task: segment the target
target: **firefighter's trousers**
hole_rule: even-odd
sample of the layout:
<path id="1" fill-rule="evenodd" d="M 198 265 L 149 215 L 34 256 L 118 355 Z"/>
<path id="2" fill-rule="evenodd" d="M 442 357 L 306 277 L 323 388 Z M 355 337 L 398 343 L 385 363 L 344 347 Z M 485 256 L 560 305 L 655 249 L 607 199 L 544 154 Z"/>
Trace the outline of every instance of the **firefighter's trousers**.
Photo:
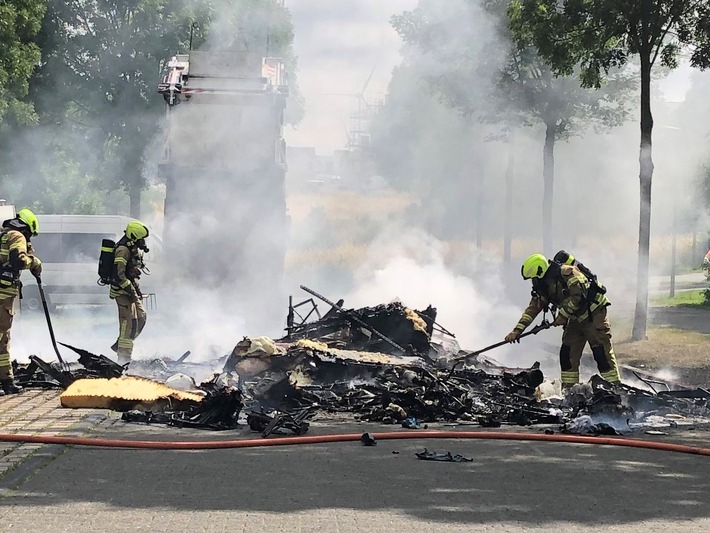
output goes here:
<path id="1" fill-rule="evenodd" d="M 146 323 L 147 317 L 142 301 L 134 303 L 129 296 L 116 296 L 115 299 L 118 307 L 119 325 L 119 334 L 117 342 L 117 355 L 120 363 L 124 363 L 130 361 L 132 354 L 135 339 L 140 335 Z"/>
<path id="2" fill-rule="evenodd" d="M 9 351 L 10 341 L 10 334 L 14 316 L 14 311 L 13 309 L 16 297 L 12 296 L 0 300 L 0 380 L 14 379 Z"/>
<path id="3" fill-rule="evenodd" d="M 568 387 L 579 382 L 579 372 L 581 357 L 585 346 L 588 342 L 601 377 L 610 382 L 620 382 L 620 376 L 613 348 L 610 324 L 608 320 L 606 305 L 593 311 L 590 319 L 580 322 L 570 321 L 564 330 L 560 352 L 561 380 L 563 387 Z"/>

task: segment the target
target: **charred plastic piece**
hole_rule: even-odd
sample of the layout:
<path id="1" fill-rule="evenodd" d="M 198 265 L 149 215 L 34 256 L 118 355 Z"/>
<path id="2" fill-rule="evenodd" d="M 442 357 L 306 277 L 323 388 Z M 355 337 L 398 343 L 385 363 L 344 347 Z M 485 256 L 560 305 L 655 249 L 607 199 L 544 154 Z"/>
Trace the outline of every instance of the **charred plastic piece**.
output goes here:
<path id="1" fill-rule="evenodd" d="M 34 355 L 30 355 L 30 364 L 26 366 L 15 365 L 15 372 L 16 380 L 22 387 L 35 387 L 48 388 L 57 387 L 65 389 L 78 379 L 93 378 L 111 378 L 120 377 L 124 371 L 124 367 L 102 355 L 96 355 L 83 349 L 74 347 L 63 343 L 58 343 L 72 350 L 79 355 L 78 365 L 73 363 L 60 366 L 53 363 L 49 363 Z"/>
<path id="2" fill-rule="evenodd" d="M 112 378 L 121 376 L 125 370 L 125 366 L 119 364 L 103 355 L 97 355 L 80 348 L 77 348 L 60 342 L 61 345 L 73 351 L 79 355 L 79 363 L 91 372 L 95 372 L 97 377 Z"/>
<path id="3" fill-rule="evenodd" d="M 243 406 L 241 392 L 234 388 L 218 388 L 213 382 L 199 386 L 209 394 L 191 410 L 174 413 L 168 425 L 179 427 L 186 427 L 203 429 L 222 430 L 235 429 L 238 425 L 238 418 Z"/>
<path id="4" fill-rule="evenodd" d="M 437 461 L 446 462 L 472 462 L 473 459 L 464 457 L 458 454 L 452 456 L 451 452 L 431 452 L 426 449 L 424 451 L 416 453 L 417 458 L 421 460 Z"/>
<path id="5" fill-rule="evenodd" d="M 25 367 L 16 366 L 14 372 L 16 382 L 24 388 L 31 387 L 51 388 L 56 387 L 65 389 L 74 381 L 79 378 L 74 373 L 64 370 L 53 364 L 49 363 L 34 355 L 30 355 L 30 364 Z"/>
<path id="6" fill-rule="evenodd" d="M 239 415 L 243 406 L 242 394 L 238 389 L 231 387 L 219 387 L 214 380 L 200 385 L 199 388 L 208 394 L 202 401 L 195 403 L 188 408 L 180 410 L 167 410 L 159 412 L 151 411 L 128 411 L 122 415 L 122 420 L 129 422 L 152 423 L 165 424 L 173 427 L 218 430 L 227 430 L 237 428 Z"/>
<path id="7" fill-rule="evenodd" d="M 375 438 L 371 434 L 366 432 L 362 434 L 360 439 L 363 445 L 366 446 L 376 446 L 377 442 Z"/>
<path id="8" fill-rule="evenodd" d="M 252 431 L 261 432 L 264 439 L 273 433 L 280 433 L 282 429 L 288 430 L 292 431 L 295 435 L 301 435 L 306 434 L 310 426 L 306 420 L 313 416 L 314 411 L 310 409 L 302 409 L 297 414 L 289 413 L 282 413 L 276 412 L 271 415 L 261 412 L 252 411 L 247 416 L 247 423 Z"/>

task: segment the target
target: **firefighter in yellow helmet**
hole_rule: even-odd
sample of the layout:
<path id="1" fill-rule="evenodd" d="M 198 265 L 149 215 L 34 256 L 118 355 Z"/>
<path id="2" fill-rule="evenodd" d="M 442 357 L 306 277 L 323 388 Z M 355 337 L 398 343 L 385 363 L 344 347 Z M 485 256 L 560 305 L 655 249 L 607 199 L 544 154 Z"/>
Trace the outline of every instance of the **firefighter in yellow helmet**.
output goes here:
<path id="1" fill-rule="evenodd" d="M 33 212 L 25 208 L 18 212 L 16 218 L 4 221 L 0 233 L 0 383 L 4 395 L 21 392 L 21 388 L 15 384 L 9 351 L 10 335 L 14 314 L 14 304 L 21 291 L 20 275 L 22 270 L 29 270 L 39 281 L 42 269 L 40 260 L 35 256 L 30 242 L 31 238 L 39 234 L 39 224 L 37 218 Z"/>
<path id="2" fill-rule="evenodd" d="M 610 304 L 604 287 L 598 284 L 595 276 L 585 267 L 564 251 L 559 251 L 554 261 L 549 261 L 543 254 L 534 254 L 527 258 L 522 266 L 521 272 L 524 279 L 531 279 L 533 284 L 532 298 L 516 326 L 504 339 L 509 342 L 517 342 L 521 334 L 541 311 L 549 306 L 553 306 L 559 311 L 553 325 L 564 327 L 560 352 L 561 381 L 563 388 L 568 388 L 579 382 L 579 372 L 581 357 L 585 344 L 589 344 L 600 374 L 605 380 L 614 383 L 620 383 L 620 376 L 613 348 L 610 324 L 607 315 L 607 308 Z"/>
<path id="3" fill-rule="evenodd" d="M 139 285 L 139 278 L 144 269 L 143 254 L 149 251 L 144 241 L 149 235 L 149 229 L 139 221 L 128 222 L 124 235 L 116 244 L 114 255 L 113 281 L 110 287 L 110 298 L 115 300 L 118 308 L 119 322 L 119 337 L 112 347 L 116 353 L 120 364 L 130 363 L 135 339 L 140 335 L 146 323 L 147 318 Z"/>

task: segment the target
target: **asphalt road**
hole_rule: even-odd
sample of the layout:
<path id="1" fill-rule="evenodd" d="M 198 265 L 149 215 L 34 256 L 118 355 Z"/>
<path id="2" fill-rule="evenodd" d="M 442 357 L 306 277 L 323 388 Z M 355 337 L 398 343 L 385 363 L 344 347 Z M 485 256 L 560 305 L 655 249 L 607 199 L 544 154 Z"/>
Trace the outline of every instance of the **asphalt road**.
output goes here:
<path id="1" fill-rule="evenodd" d="M 562 444 L 486 441 L 434 441 L 382 441 L 373 448 L 354 443 L 211 451 L 148 451 L 53 447 L 40 465 L 27 462 L 16 469 L 14 476 L 3 478 L 4 497 L 0 497 L 0 521 L 3 531 L 22 532 L 130 531 L 351 532 L 409 531 L 413 532 L 504 531 L 710 531 L 710 457 L 623 448 Z M 173 439 L 254 437 L 247 429 L 223 434 L 117 424 L 97 429 L 100 434 L 118 438 Z M 413 455 L 426 447 L 431 450 L 451 451 L 474 459 L 469 463 L 422 462 Z M 343 427 L 314 427 L 312 433 L 337 431 L 360 432 L 369 427 L 350 423 Z M 710 432 L 696 432 L 694 442 L 709 444 Z"/>
<path id="2" fill-rule="evenodd" d="M 706 334 L 710 334 L 710 310 L 700 308 L 680 307 L 662 307 L 658 308 L 651 308 L 649 312 L 649 322 L 654 325 L 699 332 Z"/>
<path id="3" fill-rule="evenodd" d="M 118 450 L 54 446 L 14 448 L 0 473 L 0 532 L 166 531 L 247 532 L 297 531 L 325 533 L 399 531 L 423 532 L 584 531 L 641 532 L 710 531 L 710 458 L 645 450 L 598 446 L 521 442 L 441 440 L 437 441 L 383 441 L 373 448 L 354 443 L 197 452 Z M 93 436 L 166 440 L 218 439 L 255 436 L 246 429 L 219 434 L 108 422 L 92 428 Z M 426 449 L 458 453 L 473 459 L 470 463 L 445 463 L 418 461 L 413 453 Z M 351 424 L 314 426 L 311 433 L 381 431 L 382 427 Z M 25 403 L 17 402 L 6 423 L 21 430 L 46 418 L 17 414 Z M 682 438 L 696 445 L 710 447 L 710 432 L 699 430 Z M 702 316 L 698 316 L 694 329 L 705 327 Z M 688 323 L 688 317 L 677 316 L 679 323 Z M 674 317 L 656 317 L 666 323 Z"/>

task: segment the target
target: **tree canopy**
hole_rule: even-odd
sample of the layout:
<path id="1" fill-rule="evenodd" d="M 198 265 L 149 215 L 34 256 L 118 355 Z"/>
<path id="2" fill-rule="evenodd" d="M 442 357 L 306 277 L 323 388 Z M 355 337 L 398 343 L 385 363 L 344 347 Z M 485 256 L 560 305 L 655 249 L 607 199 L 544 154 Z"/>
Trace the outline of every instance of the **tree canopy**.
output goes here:
<path id="1" fill-rule="evenodd" d="M 29 89 L 29 80 L 41 56 L 40 47 L 35 43 L 35 38 L 39 31 L 46 8 L 45 2 L 40 0 L 8 0 L 0 3 L 0 65 L 0 128 L 4 125 L 26 125 L 36 122 L 36 117 L 32 104 L 26 100 Z"/>
<path id="2" fill-rule="evenodd" d="M 514 0 L 509 7 L 511 26 L 533 43 L 541 57 L 546 61 L 557 75 L 572 75 L 578 67 L 581 86 L 599 88 L 613 69 L 627 64 L 632 57 L 637 57 L 640 65 L 640 191 L 639 246 L 637 277 L 637 296 L 635 318 L 632 336 L 637 341 L 646 337 L 647 321 L 652 178 L 653 174 L 652 143 L 653 119 L 651 108 L 651 71 L 658 63 L 669 68 L 677 67 L 680 51 L 689 51 L 691 65 L 702 68 L 710 67 L 710 2 L 703 0 L 690 1 L 684 0 Z"/>
<path id="3" fill-rule="evenodd" d="M 129 203 L 132 216 L 139 216 L 141 193 L 152 179 L 148 148 L 158 143 L 165 103 L 156 91 L 164 61 L 179 52 L 188 51 L 192 24 L 197 23 L 192 47 L 224 48 L 249 47 L 285 58 L 293 89 L 287 119 L 296 124 L 304 114 L 301 98 L 293 87 L 296 83 L 296 60 L 292 51 L 293 29 L 288 11 L 277 0 L 124 0 L 46 0 L 37 2 L 17 0 L 0 4 L 0 19 L 11 21 L 11 25 L 0 24 L 0 124 L 10 128 L 0 163 L 0 182 L 19 203 L 35 205 L 38 210 L 124 211 Z M 54 177 L 70 170 L 66 184 L 74 183 L 98 193 L 94 201 L 58 205 L 49 197 L 69 197 L 39 193 L 61 185 Z"/>
<path id="4" fill-rule="evenodd" d="M 553 253 L 553 222 L 554 148 L 557 141 L 566 139 L 591 127 L 614 127 L 628 119 L 628 95 L 633 86 L 633 75 L 627 71 L 617 71 L 603 92 L 581 88 L 574 77 L 558 77 L 539 55 L 531 38 L 520 26 L 509 24 L 507 10 L 508 0 L 466 0 L 460 1 L 422 0 L 416 9 L 393 17 L 392 24 L 407 45 L 418 48 L 421 54 L 418 68 L 432 92 L 448 105 L 476 123 L 495 125 L 504 134 L 519 127 L 542 126 L 543 150 L 543 201 L 541 221 L 544 251 Z"/>

